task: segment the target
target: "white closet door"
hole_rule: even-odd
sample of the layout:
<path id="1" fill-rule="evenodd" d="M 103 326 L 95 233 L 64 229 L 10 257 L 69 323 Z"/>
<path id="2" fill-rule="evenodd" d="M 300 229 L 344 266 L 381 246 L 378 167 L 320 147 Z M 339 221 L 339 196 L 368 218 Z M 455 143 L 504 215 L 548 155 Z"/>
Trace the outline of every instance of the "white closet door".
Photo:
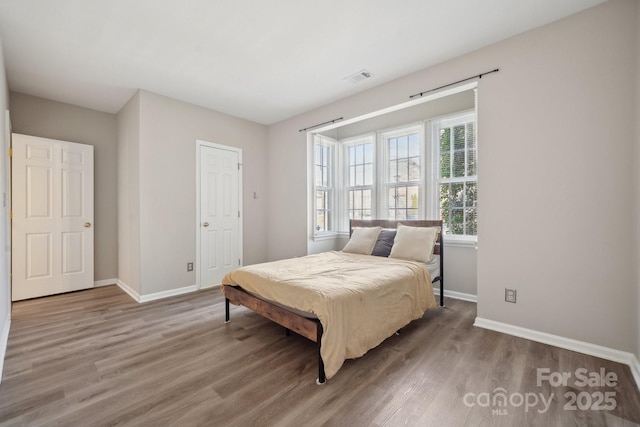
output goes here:
<path id="1" fill-rule="evenodd" d="M 93 146 L 17 134 L 13 134 L 12 179 L 12 300 L 19 300 L 90 288 L 94 286 L 93 165 Z"/>
<path id="2" fill-rule="evenodd" d="M 200 287 L 203 288 L 220 284 L 224 275 L 240 265 L 239 240 L 240 233 L 239 200 L 239 152 L 205 146 L 200 146 Z"/>

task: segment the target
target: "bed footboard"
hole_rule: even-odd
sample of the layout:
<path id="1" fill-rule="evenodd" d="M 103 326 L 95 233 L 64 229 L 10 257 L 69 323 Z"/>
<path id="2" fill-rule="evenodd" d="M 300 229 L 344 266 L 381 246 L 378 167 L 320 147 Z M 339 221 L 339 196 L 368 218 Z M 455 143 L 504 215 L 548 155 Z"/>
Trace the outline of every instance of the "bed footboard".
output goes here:
<path id="1" fill-rule="evenodd" d="M 263 300 L 256 297 L 250 294 L 241 288 L 236 286 L 224 285 L 225 303 L 225 323 L 230 321 L 229 304 L 240 305 L 244 306 L 266 318 L 312 341 L 317 343 L 318 369 L 318 375 L 317 384 L 324 384 L 326 381 L 326 376 L 324 370 L 324 364 L 321 355 L 321 341 L 323 332 L 323 328 L 319 320 L 306 318 Z"/>

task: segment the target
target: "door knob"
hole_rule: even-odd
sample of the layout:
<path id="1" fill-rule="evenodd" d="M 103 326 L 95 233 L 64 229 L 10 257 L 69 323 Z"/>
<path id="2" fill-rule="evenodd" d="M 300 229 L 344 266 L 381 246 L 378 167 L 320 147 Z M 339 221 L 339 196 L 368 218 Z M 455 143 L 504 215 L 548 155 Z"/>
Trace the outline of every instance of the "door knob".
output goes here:
<path id="1" fill-rule="evenodd" d="M 89 222 L 85 222 L 84 225 L 85 228 L 87 228 L 91 227 L 91 223 Z"/>
<path id="2" fill-rule="evenodd" d="M 209 223 L 208 222 L 204 222 L 202 225 L 205 227 L 208 227 L 209 225 Z"/>

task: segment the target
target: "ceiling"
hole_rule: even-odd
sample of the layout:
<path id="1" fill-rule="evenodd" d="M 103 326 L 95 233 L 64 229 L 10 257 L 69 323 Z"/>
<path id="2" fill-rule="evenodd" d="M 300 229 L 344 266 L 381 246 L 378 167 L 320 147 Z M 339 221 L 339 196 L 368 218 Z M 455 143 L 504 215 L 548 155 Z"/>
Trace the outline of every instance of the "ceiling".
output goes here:
<path id="1" fill-rule="evenodd" d="M 2 40 L 9 90 L 112 113 L 118 112 L 138 88 L 260 123 L 270 124 L 315 108 L 569 15 L 599 3 L 604 0 L 400 0 L 94 0 L 0 0 L 0 36 Z M 344 78 L 364 69 L 373 76 L 357 84 Z M 469 70 L 471 74 L 485 70 Z"/>

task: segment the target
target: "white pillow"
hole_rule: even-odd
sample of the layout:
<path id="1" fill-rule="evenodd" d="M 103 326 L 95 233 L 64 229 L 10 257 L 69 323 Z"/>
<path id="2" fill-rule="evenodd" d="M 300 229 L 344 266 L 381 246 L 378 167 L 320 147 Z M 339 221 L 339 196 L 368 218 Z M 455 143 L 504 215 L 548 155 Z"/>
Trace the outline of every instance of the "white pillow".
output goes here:
<path id="1" fill-rule="evenodd" d="M 350 239 L 346 246 L 344 247 L 343 252 L 362 254 L 370 255 L 375 245 L 382 228 L 383 227 L 368 227 L 366 228 L 354 228 Z"/>
<path id="2" fill-rule="evenodd" d="M 411 260 L 427 263 L 431 260 L 437 236 L 440 231 L 440 227 L 414 227 L 398 224 L 396 236 L 389 257 Z"/>

